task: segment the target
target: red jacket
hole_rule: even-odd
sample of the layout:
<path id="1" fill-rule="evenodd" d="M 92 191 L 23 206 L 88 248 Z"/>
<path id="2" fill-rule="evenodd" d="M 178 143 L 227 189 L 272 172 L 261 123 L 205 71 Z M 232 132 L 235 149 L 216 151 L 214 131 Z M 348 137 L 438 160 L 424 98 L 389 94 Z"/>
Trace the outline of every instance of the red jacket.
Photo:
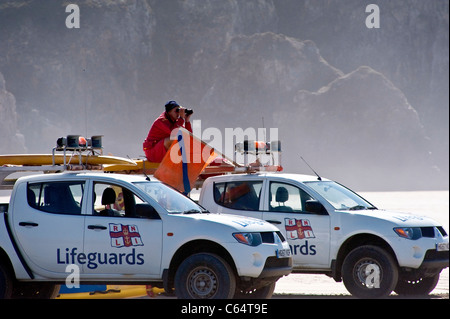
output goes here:
<path id="1" fill-rule="evenodd" d="M 150 149 L 160 141 L 170 136 L 171 132 L 175 129 L 181 127 L 185 128 L 192 133 L 192 127 L 190 122 L 186 123 L 183 118 L 179 118 L 175 123 L 167 116 L 166 112 L 163 112 L 154 122 L 152 126 L 149 131 L 148 135 L 143 145 L 144 149 Z"/>

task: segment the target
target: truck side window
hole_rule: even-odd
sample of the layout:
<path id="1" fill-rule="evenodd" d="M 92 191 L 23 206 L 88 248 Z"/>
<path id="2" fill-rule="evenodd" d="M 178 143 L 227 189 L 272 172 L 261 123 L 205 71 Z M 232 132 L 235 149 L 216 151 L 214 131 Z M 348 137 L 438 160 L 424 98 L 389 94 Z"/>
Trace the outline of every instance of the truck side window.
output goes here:
<path id="1" fill-rule="evenodd" d="M 81 215 L 81 207 L 83 198 L 84 182 L 78 182 L 48 182 L 28 184 L 27 189 L 27 200 L 30 207 L 46 212 L 60 214 Z"/>
<path id="2" fill-rule="evenodd" d="M 306 192 L 299 188 L 295 186 L 283 183 L 271 182 L 270 186 L 269 207 L 269 211 L 278 212 L 304 212 L 305 210 L 306 201 L 312 199 Z"/>
<path id="3" fill-rule="evenodd" d="M 94 200 L 93 215 L 99 216 L 120 217 L 136 217 L 135 205 L 143 202 L 142 200 L 129 190 L 120 186 L 111 184 L 101 183 L 94 183 Z"/>
<path id="4" fill-rule="evenodd" d="M 255 211 L 259 210 L 259 206 L 262 187 L 262 181 L 235 181 L 237 182 L 215 183 L 214 186 L 214 198 L 217 204 L 229 208 L 239 210 L 244 210 Z"/>

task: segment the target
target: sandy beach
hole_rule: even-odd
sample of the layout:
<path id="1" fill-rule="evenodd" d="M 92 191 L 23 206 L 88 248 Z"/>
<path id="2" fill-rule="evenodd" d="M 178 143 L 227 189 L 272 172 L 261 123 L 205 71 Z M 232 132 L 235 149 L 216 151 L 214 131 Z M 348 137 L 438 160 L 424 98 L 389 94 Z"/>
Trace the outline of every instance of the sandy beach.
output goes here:
<path id="1" fill-rule="evenodd" d="M 278 280 L 273 298 L 280 299 L 288 298 L 286 299 L 321 298 L 329 298 L 333 299 L 346 298 L 353 298 L 347 290 L 342 282 L 338 283 L 331 278 L 325 275 L 303 274 L 292 274 Z M 409 297 L 413 299 L 418 298 L 445 299 L 449 299 L 449 269 L 445 268 L 441 273 L 440 279 L 437 286 L 429 296 Z M 399 298 L 399 296 L 394 293 L 387 298 Z"/>

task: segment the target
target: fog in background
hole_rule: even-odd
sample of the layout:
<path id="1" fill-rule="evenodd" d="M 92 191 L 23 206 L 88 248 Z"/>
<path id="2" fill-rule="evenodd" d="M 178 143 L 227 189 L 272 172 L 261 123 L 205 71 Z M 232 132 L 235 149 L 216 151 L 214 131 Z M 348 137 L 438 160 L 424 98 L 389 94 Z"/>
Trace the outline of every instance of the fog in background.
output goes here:
<path id="1" fill-rule="evenodd" d="M 103 136 L 104 153 L 135 158 L 143 155 L 142 144 L 154 119 L 162 112 L 166 101 L 173 99 L 195 111 L 192 119 L 200 119 L 202 128 L 215 127 L 224 132 L 226 128 L 262 128 L 277 128 L 282 142 L 284 172 L 312 173 L 300 159 L 301 155 L 322 175 L 360 191 L 417 190 L 449 189 L 449 1 L 443 0 L 174 0 L 21 0 L 0 0 L 0 154 L 17 153 L 50 153 L 58 137 L 74 134 Z M 67 29 L 65 8 L 70 2 L 80 7 L 80 28 Z M 380 28 L 366 28 L 366 6 L 376 3 L 380 10 Z"/>

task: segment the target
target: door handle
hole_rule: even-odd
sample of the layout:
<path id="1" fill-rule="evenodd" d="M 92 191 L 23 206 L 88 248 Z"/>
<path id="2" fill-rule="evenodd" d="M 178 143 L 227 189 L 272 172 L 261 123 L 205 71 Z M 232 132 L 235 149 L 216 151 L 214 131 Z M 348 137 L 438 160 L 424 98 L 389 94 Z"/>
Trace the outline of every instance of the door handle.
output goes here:
<path id="1" fill-rule="evenodd" d="M 93 230 L 106 230 L 107 228 L 106 226 L 98 225 L 90 225 L 89 224 L 88 229 Z"/>
<path id="2" fill-rule="evenodd" d="M 19 226 L 28 227 L 37 227 L 38 225 L 37 223 L 31 222 L 19 222 Z"/>
<path id="3" fill-rule="evenodd" d="M 279 225 L 277 224 L 282 224 L 282 222 L 274 220 L 265 220 L 268 222 L 272 224 L 276 224 Z"/>

